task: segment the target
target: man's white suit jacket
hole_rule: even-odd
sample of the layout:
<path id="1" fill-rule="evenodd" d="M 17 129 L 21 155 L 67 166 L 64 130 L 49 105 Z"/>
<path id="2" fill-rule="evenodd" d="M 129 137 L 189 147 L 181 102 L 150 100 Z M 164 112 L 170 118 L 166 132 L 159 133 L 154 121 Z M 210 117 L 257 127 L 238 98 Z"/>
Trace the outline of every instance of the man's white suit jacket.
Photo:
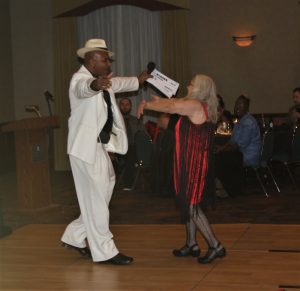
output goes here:
<path id="1" fill-rule="evenodd" d="M 68 143 L 67 150 L 68 154 L 76 157 L 87 163 L 93 164 L 96 158 L 97 138 L 103 127 L 107 119 L 107 106 L 102 91 L 96 92 L 90 88 L 91 82 L 95 79 L 85 67 L 83 65 L 73 76 L 70 83 L 69 93 L 71 110 L 71 114 L 68 123 L 69 130 L 68 137 Z M 107 151 L 123 154 L 127 153 L 128 145 L 127 137 L 123 118 L 117 105 L 114 93 L 133 91 L 138 90 L 139 84 L 137 77 L 116 77 L 111 79 L 112 87 L 107 90 L 110 94 L 114 121 L 112 131 L 111 138 L 108 144 L 104 145 Z"/>

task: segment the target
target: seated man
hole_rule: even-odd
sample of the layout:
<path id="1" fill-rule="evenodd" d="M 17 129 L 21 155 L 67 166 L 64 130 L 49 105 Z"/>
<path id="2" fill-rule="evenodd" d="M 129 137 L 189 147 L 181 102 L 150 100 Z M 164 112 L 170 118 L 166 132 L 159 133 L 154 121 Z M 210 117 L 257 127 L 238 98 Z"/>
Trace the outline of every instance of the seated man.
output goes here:
<path id="1" fill-rule="evenodd" d="M 293 95 L 294 106 L 292 106 L 289 110 L 289 117 L 292 128 L 295 128 L 295 126 L 299 125 L 300 121 L 300 87 L 293 89 Z"/>
<path id="2" fill-rule="evenodd" d="M 124 186 L 123 190 L 131 191 L 134 178 L 136 158 L 135 140 L 135 136 L 138 131 L 145 131 L 145 127 L 141 120 L 137 119 L 135 116 L 131 115 L 132 103 L 130 99 L 126 97 L 122 97 L 119 102 L 119 107 L 124 119 L 127 134 L 128 142 L 128 152 L 124 155 L 118 155 L 118 163 L 120 167 L 125 167 L 124 177 L 123 175 Z"/>
<path id="3" fill-rule="evenodd" d="M 217 146 L 216 163 L 216 174 L 222 183 L 229 195 L 234 196 L 241 194 L 243 183 L 243 166 L 258 166 L 260 162 L 261 141 L 260 130 L 257 122 L 253 116 L 249 112 L 250 100 L 242 94 L 236 101 L 234 110 L 239 120 L 233 130 L 232 135 L 229 141 L 223 145 Z"/>

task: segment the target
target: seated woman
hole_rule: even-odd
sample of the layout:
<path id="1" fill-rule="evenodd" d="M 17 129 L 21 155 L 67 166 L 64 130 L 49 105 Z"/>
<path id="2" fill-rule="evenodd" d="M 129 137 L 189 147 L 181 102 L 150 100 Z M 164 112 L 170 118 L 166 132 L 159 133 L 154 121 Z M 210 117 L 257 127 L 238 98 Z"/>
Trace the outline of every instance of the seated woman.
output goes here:
<path id="1" fill-rule="evenodd" d="M 218 94 L 217 96 L 218 100 L 218 120 L 216 126 L 216 131 L 217 135 L 216 136 L 215 143 L 221 145 L 228 141 L 230 135 L 233 127 L 233 120 L 232 115 L 229 111 L 225 109 L 225 104 L 222 97 Z"/>
<path id="2" fill-rule="evenodd" d="M 218 94 L 217 93 L 218 103 L 218 124 L 224 122 L 230 125 L 231 129 L 233 125 L 233 117 L 231 113 L 227 110 L 225 108 L 225 103 L 222 96 Z"/>

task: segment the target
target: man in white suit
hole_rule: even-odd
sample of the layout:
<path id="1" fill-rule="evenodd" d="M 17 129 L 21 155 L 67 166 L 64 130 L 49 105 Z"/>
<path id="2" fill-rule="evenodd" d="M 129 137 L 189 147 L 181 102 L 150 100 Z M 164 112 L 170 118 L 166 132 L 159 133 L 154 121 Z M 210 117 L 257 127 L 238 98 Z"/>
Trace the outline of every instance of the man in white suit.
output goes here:
<path id="1" fill-rule="evenodd" d="M 69 91 L 71 110 L 71 115 L 69 119 L 68 152 L 77 195 L 81 213 L 80 217 L 68 225 L 61 239 L 64 246 L 79 251 L 84 257 L 91 257 L 94 262 L 105 262 L 120 265 L 130 264 L 134 259 L 119 252 L 113 240 L 113 236 L 109 228 L 109 204 L 115 182 L 115 174 L 108 152 L 114 152 L 122 154 L 126 153 L 128 146 L 124 121 L 116 102 L 114 93 L 118 92 L 135 91 L 149 76 L 145 71 L 138 77 L 112 77 L 110 70 L 112 53 L 108 51 L 104 39 L 91 39 L 86 42 L 85 47 L 78 50 L 77 55 L 84 60 L 82 67 L 72 76 Z M 87 247 L 86 240 L 87 240 L 89 248 Z"/>

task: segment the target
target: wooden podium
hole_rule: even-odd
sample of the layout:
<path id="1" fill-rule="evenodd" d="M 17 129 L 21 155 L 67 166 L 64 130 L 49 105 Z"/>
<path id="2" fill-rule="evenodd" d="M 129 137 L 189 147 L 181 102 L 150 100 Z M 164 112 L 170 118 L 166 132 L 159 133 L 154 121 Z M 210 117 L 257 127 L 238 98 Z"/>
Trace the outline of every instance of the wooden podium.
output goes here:
<path id="1" fill-rule="evenodd" d="M 4 125 L 0 128 L 4 132 L 14 132 L 15 140 L 17 178 L 19 202 L 19 206 L 20 210 L 26 210 L 30 211 L 43 210 L 44 208 L 52 206 L 50 178 L 49 171 L 49 132 L 50 128 L 59 127 L 59 118 L 56 116 L 50 116 L 46 117 L 38 117 L 19 120 Z"/>

